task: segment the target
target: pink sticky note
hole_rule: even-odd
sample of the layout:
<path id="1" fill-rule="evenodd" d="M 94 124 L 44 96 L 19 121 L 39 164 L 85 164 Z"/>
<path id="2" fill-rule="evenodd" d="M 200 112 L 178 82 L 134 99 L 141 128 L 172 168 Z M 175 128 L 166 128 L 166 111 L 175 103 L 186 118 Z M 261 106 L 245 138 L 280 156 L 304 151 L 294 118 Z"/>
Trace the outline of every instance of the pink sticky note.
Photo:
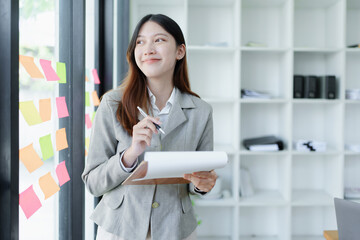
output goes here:
<path id="1" fill-rule="evenodd" d="M 53 69 L 51 65 L 51 61 L 42 59 L 39 60 L 39 61 L 44 73 L 47 80 L 48 81 L 56 81 L 60 80 L 59 76 L 57 74 L 54 69 Z"/>
<path id="2" fill-rule="evenodd" d="M 56 173 L 59 183 L 60 187 L 61 186 L 70 180 L 70 179 L 65 163 L 65 161 L 60 162 L 56 168 Z"/>
<path id="3" fill-rule="evenodd" d="M 67 106 L 65 98 L 65 96 L 61 97 L 57 97 L 56 100 L 57 110 L 58 114 L 58 118 L 68 117 L 69 115 Z"/>
<path id="4" fill-rule="evenodd" d="M 19 204 L 23 211 L 27 219 L 31 217 L 42 205 L 39 199 L 33 189 L 33 188 L 32 184 L 30 187 L 21 193 L 19 195 Z"/>
<path id="5" fill-rule="evenodd" d="M 93 68 L 92 73 L 94 80 L 94 84 L 100 84 L 100 82 L 97 71 L 98 70 L 94 69 Z"/>
<path id="6" fill-rule="evenodd" d="M 85 114 L 85 122 L 88 129 L 90 129 L 92 126 L 92 124 L 89 114 Z"/>

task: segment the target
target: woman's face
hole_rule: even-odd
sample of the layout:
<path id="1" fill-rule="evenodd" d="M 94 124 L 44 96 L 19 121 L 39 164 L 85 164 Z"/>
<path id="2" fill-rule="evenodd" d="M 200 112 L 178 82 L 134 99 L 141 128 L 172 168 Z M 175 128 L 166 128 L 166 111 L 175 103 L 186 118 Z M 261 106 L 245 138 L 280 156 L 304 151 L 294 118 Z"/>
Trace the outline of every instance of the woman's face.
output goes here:
<path id="1" fill-rule="evenodd" d="M 141 27 L 136 41 L 135 54 L 135 60 L 137 65 L 147 78 L 170 78 L 172 81 L 172 78 L 175 66 L 177 60 L 181 59 L 185 54 L 185 45 L 176 46 L 176 42 L 173 36 L 166 31 L 158 24 L 152 21 L 148 21 Z"/>

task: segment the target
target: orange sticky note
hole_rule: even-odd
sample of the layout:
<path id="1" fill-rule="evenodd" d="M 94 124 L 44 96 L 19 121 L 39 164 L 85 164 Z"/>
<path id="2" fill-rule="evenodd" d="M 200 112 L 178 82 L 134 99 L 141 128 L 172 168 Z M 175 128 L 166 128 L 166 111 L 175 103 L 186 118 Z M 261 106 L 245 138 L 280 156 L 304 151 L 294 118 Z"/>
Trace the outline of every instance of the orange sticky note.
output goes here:
<path id="1" fill-rule="evenodd" d="M 88 154 L 86 148 L 85 151 L 85 156 L 89 155 Z"/>
<path id="2" fill-rule="evenodd" d="M 33 57 L 20 55 L 19 58 L 20 62 L 23 66 L 27 72 L 30 76 L 31 78 L 35 78 L 42 79 L 44 78 L 43 74 L 41 72 L 34 62 L 34 58 Z"/>
<path id="3" fill-rule="evenodd" d="M 85 114 L 85 120 L 86 126 L 89 130 L 92 126 L 92 124 L 89 114 Z"/>
<path id="4" fill-rule="evenodd" d="M 47 81 L 56 81 L 60 80 L 59 76 L 57 74 L 54 69 L 53 69 L 51 65 L 51 61 L 42 59 L 39 60 L 39 61 L 44 73 L 46 73 L 45 74 Z"/>
<path id="5" fill-rule="evenodd" d="M 48 173 L 41 177 L 40 177 L 39 181 L 39 185 L 41 189 L 45 196 L 45 199 L 47 199 L 56 193 L 60 190 L 60 188 L 52 177 L 50 172 L 48 172 Z"/>
<path id="6" fill-rule="evenodd" d="M 28 124 L 30 126 L 42 123 L 42 120 L 40 115 L 38 111 L 35 106 L 33 101 L 27 101 L 23 102 L 19 102 L 19 108 L 25 120 Z"/>
<path id="7" fill-rule="evenodd" d="M 32 184 L 30 187 L 21 193 L 19 195 L 19 204 L 23 211 L 27 219 L 31 217 L 42 205 L 39 199 L 33 189 L 33 188 Z"/>
<path id="8" fill-rule="evenodd" d="M 56 150 L 58 151 L 68 148 L 68 144 L 66 135 L 66 131 L 65 128 L 63 128 L 56 131 Z"/>
<path id="9" fill-rule="evenodd" d="M 92 97 L 94 106 L 99 106 L 100 102 L 97 92 L 98 91 L 93 91 L 92 93 Z"/>
<path id="10" fill-rule="evenodd" d="M 98 70 L 94 69 L 93 68 L 92 73 L 94 81 L 94 84 L 100 84 L 100 82 L 97 71 Z"/>
<path id="11" fill-rule="evenodd" d="M 65 96 L 61 97 L 57 97 L 56 99 L 56 103 L 57 107 L 58 118 L 68 117 L 69 115 L 67 106 Z"/>
<path id="12" fill-rule="evenodd" d="M 39 110 L 41 118 L 43 122 L 51 120 L 51 99 L 49 98 L 47 99 L 40 99 L 39 102 Z"/>
<path id="13" fill-rule="evenodd" d="M 88 82 L 89 82 L 89 80 L 87 76 L 85 76 L 85 81 Z"/>
<path id="14" fill-rule="evenodd" d="M 20 160 L 24 165 L 29 172 L 31 173 L 43 165 L 43 162 L 40 157 L 36 152 L 34 148 L 33 149 L 33 144 L 31 144 L 19 150 L 19 156 Z"/>
<path id="15" fill-rule="evenodd" d="M 56 168 L 56 171 L 57 177 L 59 181 L 59 185 L 61 186 L 70 180 L 70 179 L 65 163 L 65 161 L 61 162 Z"/>

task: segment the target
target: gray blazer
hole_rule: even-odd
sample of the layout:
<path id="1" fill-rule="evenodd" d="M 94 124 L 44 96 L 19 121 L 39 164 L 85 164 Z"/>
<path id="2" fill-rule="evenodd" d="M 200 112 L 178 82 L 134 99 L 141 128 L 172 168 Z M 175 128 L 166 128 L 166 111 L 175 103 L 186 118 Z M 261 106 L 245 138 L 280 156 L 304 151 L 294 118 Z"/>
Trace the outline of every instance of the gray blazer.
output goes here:
<path id="1" fill-rule="evenodd" d="M 119 159 L 120 153 L 131 146 L 131 138 L 115 117 L 118 103 L 121 99 L 121 90 L 114 90 L 104 95 L 96 114 L 92 130 L 87 161 L 82 178 L 88 190 L 95 196 L 104 196 L 93 212 L 91 219 L 107 231 L 128 240 L 145 240 L 150 222 L 152 239 L 159 240 L 176 240 L 185 238 L 193 232 L 197 225 L 189 195 L 189 184 L 157 185 L 129 185 L 121 186 L 122 182 L 130 175 L 121 168 Z M 195 96 L 183 93 L 178 90 L 170 113 L 167 121 L 163 129 L 167 135 L 153 134 L 151 145 L 144 151 L 213 151 L 213 130 L 212 109 L 210 105 Z M 151 207 L 154 202 L 158 202 L 158 208 Z M 143 161 L 143 153 L 139 158 L 139 162 Z"/>

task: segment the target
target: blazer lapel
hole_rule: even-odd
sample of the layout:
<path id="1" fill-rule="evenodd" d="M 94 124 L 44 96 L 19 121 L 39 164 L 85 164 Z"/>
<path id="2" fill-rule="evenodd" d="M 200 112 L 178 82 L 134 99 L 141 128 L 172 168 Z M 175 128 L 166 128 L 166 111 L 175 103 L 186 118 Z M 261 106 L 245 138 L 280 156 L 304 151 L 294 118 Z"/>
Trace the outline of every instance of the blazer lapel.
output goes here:
<path id="1" fill-rule="evenodd" d="M 164 127 L 165 136 L 161 138 L 167 137 L 166 136 L 180 125 L 186 121 L 187 119 L 183 111 L 184 108 L 195 108 L 195 106 L 191 98 L 188 94 L 181 93 L 179 89 L 178 91 L 178 88 L 175 96 L 175 100 L 166 123 Z"/>

